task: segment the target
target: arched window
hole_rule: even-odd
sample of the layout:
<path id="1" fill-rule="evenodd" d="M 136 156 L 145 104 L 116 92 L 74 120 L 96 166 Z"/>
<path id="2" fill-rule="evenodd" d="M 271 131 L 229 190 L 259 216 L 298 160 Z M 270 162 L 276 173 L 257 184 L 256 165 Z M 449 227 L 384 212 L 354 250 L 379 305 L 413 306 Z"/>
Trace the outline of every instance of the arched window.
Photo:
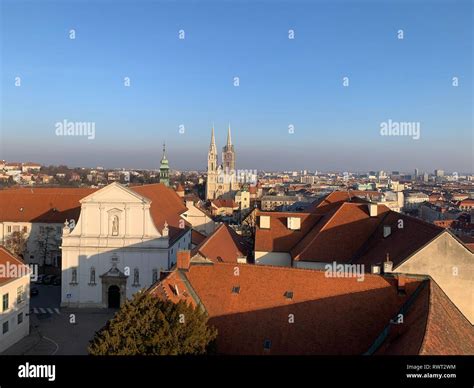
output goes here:
<path id="1" fill-rule="evenodd" d="M 71 284 L 77 284 L 77 268 L 73 268 L 72 270 L 71 277 Z"/>
<path id="2" fill-rule="evenodd" d="M 136 268 L 134 270 L 134 277 L 133 286 L 139 286 L 139 270 L 140 269 Z"/>
<path id="3" fill-rule="evenodd" d="M 89 284 L 91 285 L 95 285 L 96 283 L 96 272 L 94 267 L 91 267 L 90 270 L 90 280 Z"/>

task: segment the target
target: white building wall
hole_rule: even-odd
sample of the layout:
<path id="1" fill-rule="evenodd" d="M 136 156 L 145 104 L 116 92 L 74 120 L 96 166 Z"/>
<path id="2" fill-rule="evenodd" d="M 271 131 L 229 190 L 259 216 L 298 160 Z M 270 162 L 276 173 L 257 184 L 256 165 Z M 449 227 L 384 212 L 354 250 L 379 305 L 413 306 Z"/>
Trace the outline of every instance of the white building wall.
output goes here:
<path id="1" fill-rule="evenodd" d="M 325 270 L 325 266 L 329 264 L 330 265 L 334 264 L 332 263 L 315 262 L 301 261 L 294 261 L 293 263 L 293 267 L 296 268 L 310 269 L 319 270 Z"/>
<path id="2" fill-rule="evenodd" d="M 291 254 L 284 252 L 269 252 L 255 251 L 255 264 L 260 265 L 271 265 L 278 266 L 291 267 Z"/>
<path id="3" fill-rule="evenodd" d="M 29 334 L 29 307 L 30 285 L 30 275 L 26 275 L 22 277 L 9 282 L 0 286 L 0 353 L 4 351 L 11 346 Z M 23 286 L 24 297 L 22 302 L 18 304 L 17 301 L 17 291 L 19 286 Z M 3 311 L 3 295 L 9 293 L 9 303 L 8 310 Z M 3 335 L 3 324 L 8 321 L 8 332 Z M 23 319 L 22 323 L 18 324 L 18 315 L 23 314 Z"/>
<path id="4" fill-rule="evenodd" d="M 396 268 L 393 272 L 399 273 L 423 275 L 427 275 L 431 276 L 450 299 L 472 324 L 474 324 L 474 255 L 446 231 L 433 241 Z"/>
<path id="5" fill-rule="evenodd" d="M 107 301 L 103 300 L 102 280 L 101 275 L 107 274 L 113 267 L 112 257 L 116 258 L 116 266 L 126 276 L 125 295 L 129 299 L 136 292 L 153 284 L 153 270 L 156 269 L 158 276 L 161 270 L 168 270 L 176 261 L 177 250 L 190 249 L 191 239 L 190 229 L 169 247 L 168 231 L 164 230 L 157 230 L 150 213 L 150 203 L 144 198 L 137 195 L 118 185 L 110 185 L 82 200 L 81 213 L 75 229 L 64 228 L 62 255 L 62 291 L 61 302 L 62 306 L 79 307 L 107 307 Z M 113 226 L 113 218 L 118 216 L 118 231 L 114 235 Z M 134 269 L 138 269 L 140 283 L 134 284 Z M 72 283 L 73 269 L 77 269 L 77 284 Z M 90 283 L 92 266 L 95 270 L 95 284 Z"/>

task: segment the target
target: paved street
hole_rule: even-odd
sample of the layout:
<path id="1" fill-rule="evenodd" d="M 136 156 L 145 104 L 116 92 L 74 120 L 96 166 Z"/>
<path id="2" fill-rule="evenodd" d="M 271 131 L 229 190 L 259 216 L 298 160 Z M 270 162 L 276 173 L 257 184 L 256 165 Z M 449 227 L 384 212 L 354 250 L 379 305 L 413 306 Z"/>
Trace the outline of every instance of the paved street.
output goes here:
<path id="1" fill-rule="evenodd" d="M 90 340 L 98 330 L 102 328 L 109 319 L 113 317 L 115 310 L 103 309 L 82 309 L 60 308 L 60 286 L 44 285 L 33 285 L 39 289 L 39 295 L 30 298 L 30 335 L 26 337 L 5 351 L 4 355 L 76 355 L 87 354 L 87 347 Z M 76 320 L 72 324 L 72 318 Z"/>

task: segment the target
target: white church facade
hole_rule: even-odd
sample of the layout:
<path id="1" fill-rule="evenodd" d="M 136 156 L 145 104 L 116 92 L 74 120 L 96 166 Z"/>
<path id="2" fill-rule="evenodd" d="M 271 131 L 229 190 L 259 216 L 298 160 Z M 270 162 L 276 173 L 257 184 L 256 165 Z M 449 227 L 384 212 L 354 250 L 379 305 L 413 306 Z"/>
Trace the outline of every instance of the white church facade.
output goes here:
<path id="1" fill-rule="evenodd" d="M 62 239 L 62 282 L 61 305 L 65 307 L 104 307 L 117 308 L 137 291 L 147 288 L 159 279 L 160 272 L 168 270 L 175 264 L 178 250 L 191 248 L 191 230 L 181 216 L 186 210 L 182 201 L 172 189 L 162 184 L 128 187 L 114 183 L 92 193 L 80 200 L 81 209 L 79 219 L 65 222 Z"/>

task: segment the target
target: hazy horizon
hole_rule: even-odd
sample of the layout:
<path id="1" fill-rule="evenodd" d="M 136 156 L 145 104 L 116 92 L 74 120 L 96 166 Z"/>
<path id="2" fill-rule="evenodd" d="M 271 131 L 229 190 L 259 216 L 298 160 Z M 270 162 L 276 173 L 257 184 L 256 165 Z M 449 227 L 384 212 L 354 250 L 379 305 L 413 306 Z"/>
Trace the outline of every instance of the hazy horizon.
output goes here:
<path id="1" fill-rule="evenodd" d="M 32 161 L 48 165 L 123 167 L 155 169 L 159 167 L 164 141 L 171 168 L 179 170 L 205 170 L 211 130 L 214 123 L 219 154 L 226 141 L 227 127 L 230 121 L 238 169 L 345 171 L 395 170 L 409 172 L 415 169 L 432 173 L 434 169 L 470 173 L 474 172 L 472 47 L 473 40 L 472 3 L 468 1 L 408 2 L 303 1 L 289 2 L 207 2 L 127 1 L 23 2 L 3 0 L 1 4 L 1 85 L 0 158 L 12 161 Z M 57 136 L 56 124 L 65 121 L 95 123 L 94 139 L 83 136 Z M 419 136 L 381 136 L 381 124 L 393 121 L 399 123 L 419 123 Z M 294 30 L 294 39 L 289 39 L 289 30 Z M 399 30 L 403 30 L 403 39 L 399 39 Z M 235 77 L 239 77 L 239 86 L 235 86 Z M 348 77 L 348 86 L 344 86 L 344 77 Z"/>

